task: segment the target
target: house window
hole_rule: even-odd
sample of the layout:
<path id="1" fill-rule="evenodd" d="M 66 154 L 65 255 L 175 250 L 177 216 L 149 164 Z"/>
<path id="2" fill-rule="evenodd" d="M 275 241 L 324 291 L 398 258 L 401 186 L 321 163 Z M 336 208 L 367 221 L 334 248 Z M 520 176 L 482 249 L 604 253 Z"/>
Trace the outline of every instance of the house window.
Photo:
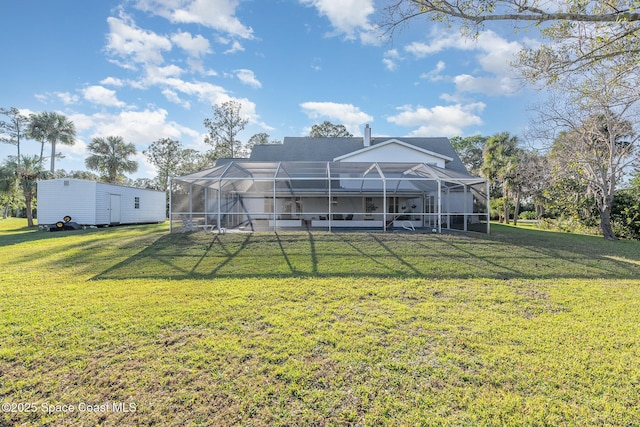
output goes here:
<path id="1" fill-rule="evenodd" d="M 300 197 L 288 197 L 284 199 L 282 210 L 282 219 L 297 219 L 299 215 L 302 211 L 302 201 Z"/>
<path id="2" fill-rule="evenodd" d="M 70 186 L 70 181 L 68 180 L 64 180 L 63 182 L 63 186 L 67 187 Z"/>
<path id="3" fill-rule="evenodd" d="M 140 198 L 138 197 L 134 197 L 134 207 L 135 209 L 139 209 L 140 207 Z"/>
<path id="4" fill-rule="evenodd" d="M 365 200 L 365 213 L 369 215 L 371 215 L 377 208 L 373 202 L 373 198 L 371 197 L 366 197 Z"/>
<path id="5" fill-rule="evenodd" d="M 266 214 L 273 214 L 274 209 L 273 198 L 271 197 L 265 197 L 264 202 L 264 210 Z"/>

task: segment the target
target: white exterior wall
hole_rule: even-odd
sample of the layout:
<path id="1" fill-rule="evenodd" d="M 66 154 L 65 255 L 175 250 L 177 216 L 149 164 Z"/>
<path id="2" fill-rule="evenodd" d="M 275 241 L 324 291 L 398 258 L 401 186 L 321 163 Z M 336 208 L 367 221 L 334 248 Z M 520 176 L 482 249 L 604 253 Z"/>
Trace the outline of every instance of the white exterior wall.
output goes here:
<path id="1" fill-rule="evenodd" d="M 255 196 L 256 197 L 243 198 L 243 203 L 246 211 L 251 212 L 251 216 L 254 218 L 268 218 L 268 214 L 272 212 L 268 212 L 265 214 L 261 214 L 265 209 L 265 197 Z"/>
<path id="2" fill-rule="evenodd" d="M 443 192 L 442 208 L 443 212 L 447 212 L 452 214 L 461 213 L 472 213 L 473 209 L 473 195 L 469 190 L 466 195 L 461 192 L 457 192 L 448 194 L 448 196 L 446 192 Z M 466 197 L 466 211 L 465 208 L 465 199 Z"/>
<path id="3" fill-rule="evenodd" d="M 364 209 L 363 204 L 363 200 L 362 196 L 358 196 L 354 197 L 337 197 L 337 204 L 332 204 L 332 213 L 340 213 L 351 214 L 357 212 L 362 212 Z M 325 210 L 326 208 L 326 202 L 325 204 Z"/>
<path id="4" fill-rule="evenodd" d="M 80 224 L 96 224 L 96 182 L 74 179 L 55 179 L 53 180 L 39 181 L 37 185 L 37 204 L 38 208 L 37 215 L 39 224 L 54 224 L 59 221 L 62 221 L 65 216 L 70 216 L 73 222 Z"/>
<path id="5" fill-rule="evenodd" d="M 106 225 L 111 223 L 110 198 L 112 194 L 120 196 L 120 224 L 156 222 L 166 221 L 165 192 L 121 186 L 76 179 L 62 178 L 38 182 L 38 224 L 53 224 L 61 220 L 67 215 L 71 217 L 73 222 L 84 225 Z M 135 197 L 139 197 L 139 208 L 135 209 Z"/>
<path id="6" fill-rule="evenodd" d="M 165 200 L 165 192 L 121 186 L 103 183 L 96 183 L 96 224 L 108 224 L 111 222 L 110 199 L 111 195 L 120 195 L 120 224 L 126 224 L 152 222 L 162 222 L 166 219 Z M 135 197 L 139 197 L 139 208 L 135 209 Z"/>
<path id="7" fill-rule="evenodd" d="M 305 197 L 304 202 L 304 211 L 309 213 L 304 216 L 309 219 L 314 217 L 318 220 L 320 215 L 326 215 L 329 209 L 328 204 L 328 197 Z"/>
<path id="8" fill-rule="evenodd" d="M 373 146 L 371 149 L 345 157 L 340 161 L 347 162 L 393 162 L 422 163 L 431 164 L 445 169 L 445 161 L 444 159 L 431 156 L 426 153 L 394 143 L 390 143 L 379 147 Z"/>

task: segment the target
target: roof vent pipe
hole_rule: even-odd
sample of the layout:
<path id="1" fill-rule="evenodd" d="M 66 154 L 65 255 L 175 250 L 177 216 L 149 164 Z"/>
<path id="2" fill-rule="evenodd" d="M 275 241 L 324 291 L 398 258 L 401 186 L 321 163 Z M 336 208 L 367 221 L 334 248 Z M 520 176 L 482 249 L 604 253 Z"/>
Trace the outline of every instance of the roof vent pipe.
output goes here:
<path id="1" fill-rule="evenodd" d="M 369 147 L 371 144 L 371 129 L 369 125 L 370 124 L 366 124 L 364 130 L 364 135 L 363 139 L 364 147 Z"/>

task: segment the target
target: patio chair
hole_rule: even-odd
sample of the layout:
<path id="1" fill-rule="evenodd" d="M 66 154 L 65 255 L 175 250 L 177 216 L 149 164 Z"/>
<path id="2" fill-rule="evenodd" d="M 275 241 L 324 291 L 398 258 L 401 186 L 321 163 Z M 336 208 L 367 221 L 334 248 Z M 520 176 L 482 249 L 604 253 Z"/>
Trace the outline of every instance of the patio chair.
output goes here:
<path id="1" fill-rule="evenodd" d="M 209 224 L 211 225 L 206 225 L 202 228 L 205 233 L 209 233 L 214 234 L 217 229 L 217 234 L 226 234 L 226 228 L 222 227 L 218 228 L 216 224 Z"/>
<path id="2" fill-rule="evenodd" d="M 194 230 L 194 222 L 190 218 L 183 216 L 181 219 L 182 224 L 179 230 L 177 231 L 182 232 L 190 232 Z"/>

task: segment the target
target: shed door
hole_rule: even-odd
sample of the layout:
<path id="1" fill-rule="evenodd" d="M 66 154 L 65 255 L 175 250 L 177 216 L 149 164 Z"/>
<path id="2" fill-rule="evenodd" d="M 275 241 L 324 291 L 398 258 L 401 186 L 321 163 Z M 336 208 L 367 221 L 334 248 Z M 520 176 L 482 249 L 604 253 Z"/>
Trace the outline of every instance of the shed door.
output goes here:
<path id="1" fill-rule="evenodd" d="M 119 224 L 121 219 L 121 195 L 116 195 L 110 194 L 110 224 Z"/>

